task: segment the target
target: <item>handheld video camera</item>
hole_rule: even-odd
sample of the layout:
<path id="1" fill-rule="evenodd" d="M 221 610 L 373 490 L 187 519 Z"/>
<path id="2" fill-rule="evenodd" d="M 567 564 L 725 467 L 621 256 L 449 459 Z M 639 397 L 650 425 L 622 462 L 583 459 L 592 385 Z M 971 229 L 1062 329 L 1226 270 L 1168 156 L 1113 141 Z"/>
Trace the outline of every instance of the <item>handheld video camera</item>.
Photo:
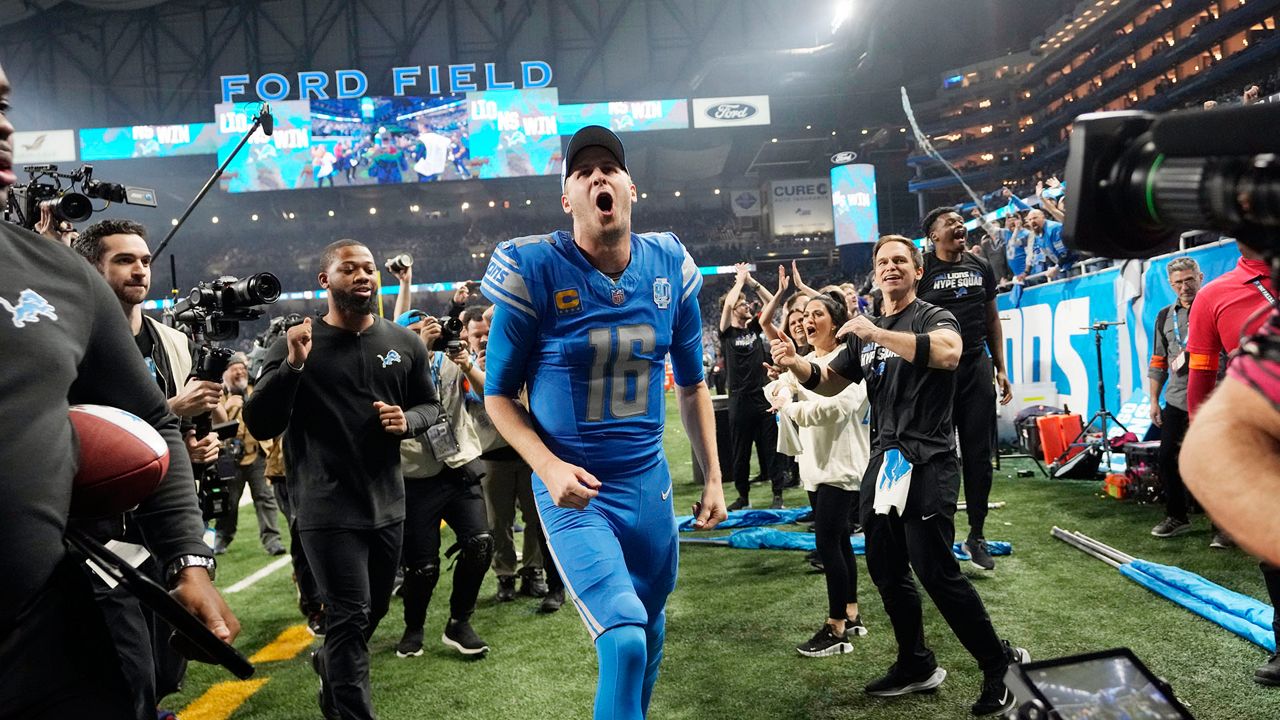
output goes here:
<path id="1" fill-rule="evenodd" d="M 441 350 L 455 352 L 463 347 L 460 335 L 464 327 L 458 313 L 437 318 L 441 328 L 441 333 L 433 342 L 430 349 L 436 351 Z"/>
<path id="2" fill-rule="evenodd" d="M 1194 230 L 1219 230 L 1272 258 L 1280 254 L 1280 164 L 1275 153 L 1280 152 L 1280 103 L 1175 112 L 1161 115 L 1134 111 L 1095 113 L 1078 116 L 1072 130 L 1066 174 L 1068 194 L 1063 238 L 1070 247 L 1093 254 L 1116 258 L 1145 258 L 1176 249 L 1180 232 Z"/>
<path id="3" fill-rule="evenodd" d="M 12 186 L 6 213 L 11 221 L 33 230 L 39 221 L 41 209 L 47 207 L 56 221 L 76 223 L 87 221 L 94 211 L 92 199 L 156 208 L 157 204 L 155 191 L 147 188 L 129 187 L 93 179 L 93 165 L 85 165 L 69 173 L 59 173 L 56 165 L 29 165 L 22 168 L 29 176 L 28 184 Z"/>

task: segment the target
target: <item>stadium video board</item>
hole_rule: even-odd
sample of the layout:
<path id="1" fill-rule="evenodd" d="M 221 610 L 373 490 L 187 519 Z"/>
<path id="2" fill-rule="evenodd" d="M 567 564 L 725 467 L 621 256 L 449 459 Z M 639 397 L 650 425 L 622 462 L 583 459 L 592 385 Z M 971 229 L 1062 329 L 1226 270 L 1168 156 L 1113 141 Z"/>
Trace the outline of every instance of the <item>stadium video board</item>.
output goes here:
<path id="1" fill-rule="evenodd" d="M 666 99 L 643 101 L 618 101 L 560 105 L 558 115 L 561 134 L 570 135 L 586 125 L 597 125 L 607 127 L 616 132 L 634 132 L 673 129 L 685 129 L 689 127 L 689 114 L 688 101 L 683 99 Z"/>
<path id="2" fill-rule="evenodd" d="M 83 162 L 140 158 L 157 158 L 196 155 L 212 155 L 217 153 L 222 140 L 215 123 L 187 123 L 171 125 L 146 125 L 100 128 L 88 128 L 79 130 L 80 156 Z"/>
<path id="3" fill-rule="evenodd" d="M 875 242 L 879 238 L 878 215 L 874 166 L 869 164 L 848 164 L 834 166 L 831 171 L 831 199 L 833 211 L 835 240 L 836 245 L 871 242 Z"/>
<path id="4" fill-rule="evenodd" d="M 271 109 L 274 119 L 274 133 L 269 137 L 259 127 L 228 166 L 222 178 L 223 188 L 230 192 L 243 192 L 296 189 L 302 178 L 311 173 L 310 132 L 311 128 L 310 105 L 309 101 L 286 101 L 272 104 Z M 218 152 L 219 165 L 225 160 L 251 126 L 260 106 L 256 103 L 223 103 L 215 107 L 216 123 L 221 142 Z"/>
<path id="5" fill-rule="evenodd" d="M 350 185 L 388 184 L 467 179 L 472 177 L 469 163 L 467 103 L 462 96 L 444 95 L 425 97 L 371 97 L 311 100 L 310 174 L 299 177 L 298 188 Z"/>
<path id="6" fill-rule="evenodd" d="M 559 174 L 562 151 L 558 118 L 558 91 L 554 88 L 529 90 L 503 90 L 466 93 L 469 111 L 470 147 L 477 178 L 486 179 Z"/>

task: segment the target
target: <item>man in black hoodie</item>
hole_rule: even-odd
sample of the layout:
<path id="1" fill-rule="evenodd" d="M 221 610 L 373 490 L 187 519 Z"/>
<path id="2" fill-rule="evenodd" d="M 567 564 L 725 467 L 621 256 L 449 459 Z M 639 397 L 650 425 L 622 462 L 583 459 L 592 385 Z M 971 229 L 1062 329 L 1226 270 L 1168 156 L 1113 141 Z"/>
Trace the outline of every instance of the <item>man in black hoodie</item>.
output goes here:
<path id="1" fill-rule="evenodd" d="M 269 352 L 254 394 L 246 401 L 242 416 L 250 432 L 260 440 L 285 435 L 285 457 L 300 537 L 327 605 L 327 632 L 324 646 L 312 658 L 321 679 L 320 703 L 325 717 L 373 718 L 367 643 L 388 608 L 401 546 L 405 515 L 404 484 L 400 466 L 400 440 L 426 432 L 435 439 L 445 418 L 432 382 L 426 349 L 415 333 L 373 314 L 377 294 L 376 265 L 369 249 L 355 240 L 341 240 L 327 246 L 322 256 L 318 284 L 328 292 L 328 312 L 318 319 L 308 318 L 288 331 L 285 342 L 275 344 Z"/>

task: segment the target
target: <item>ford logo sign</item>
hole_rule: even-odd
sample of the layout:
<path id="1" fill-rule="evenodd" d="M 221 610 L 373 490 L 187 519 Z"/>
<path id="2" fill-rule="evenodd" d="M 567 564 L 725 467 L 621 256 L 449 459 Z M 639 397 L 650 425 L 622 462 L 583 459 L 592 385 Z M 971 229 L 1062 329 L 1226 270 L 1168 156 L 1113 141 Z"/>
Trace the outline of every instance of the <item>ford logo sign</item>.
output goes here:
<path id="1" fill-rule="evenodd" d="M 847 164 L 852 162 L 857 159 L 857 153 L 852 151 L 842 151 L 833 155 L 830 160 L 832 164 L 837 165 Z"/>
<path id="2" fill-rule="evenodd" d="M 736 120 L 743 120 L 751 117 L 756 114 L 757 110 L 755 106 L 747 103 L 721 103 L 707 108 L 706 115 L 712 119 L 733 121 Z"/>

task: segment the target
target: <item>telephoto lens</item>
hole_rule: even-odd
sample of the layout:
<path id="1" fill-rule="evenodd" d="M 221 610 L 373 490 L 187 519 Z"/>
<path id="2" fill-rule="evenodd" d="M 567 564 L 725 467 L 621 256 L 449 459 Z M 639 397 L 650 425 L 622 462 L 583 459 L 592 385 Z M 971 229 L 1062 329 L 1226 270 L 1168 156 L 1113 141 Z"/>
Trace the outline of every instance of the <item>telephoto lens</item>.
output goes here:
<path id="1" fill-rule="evenodd" d="M 395 255 L 386 261 L 386 267 L 393 275 L 398 275 L 413 265 L 413 259 L 408 253 Z"/>

